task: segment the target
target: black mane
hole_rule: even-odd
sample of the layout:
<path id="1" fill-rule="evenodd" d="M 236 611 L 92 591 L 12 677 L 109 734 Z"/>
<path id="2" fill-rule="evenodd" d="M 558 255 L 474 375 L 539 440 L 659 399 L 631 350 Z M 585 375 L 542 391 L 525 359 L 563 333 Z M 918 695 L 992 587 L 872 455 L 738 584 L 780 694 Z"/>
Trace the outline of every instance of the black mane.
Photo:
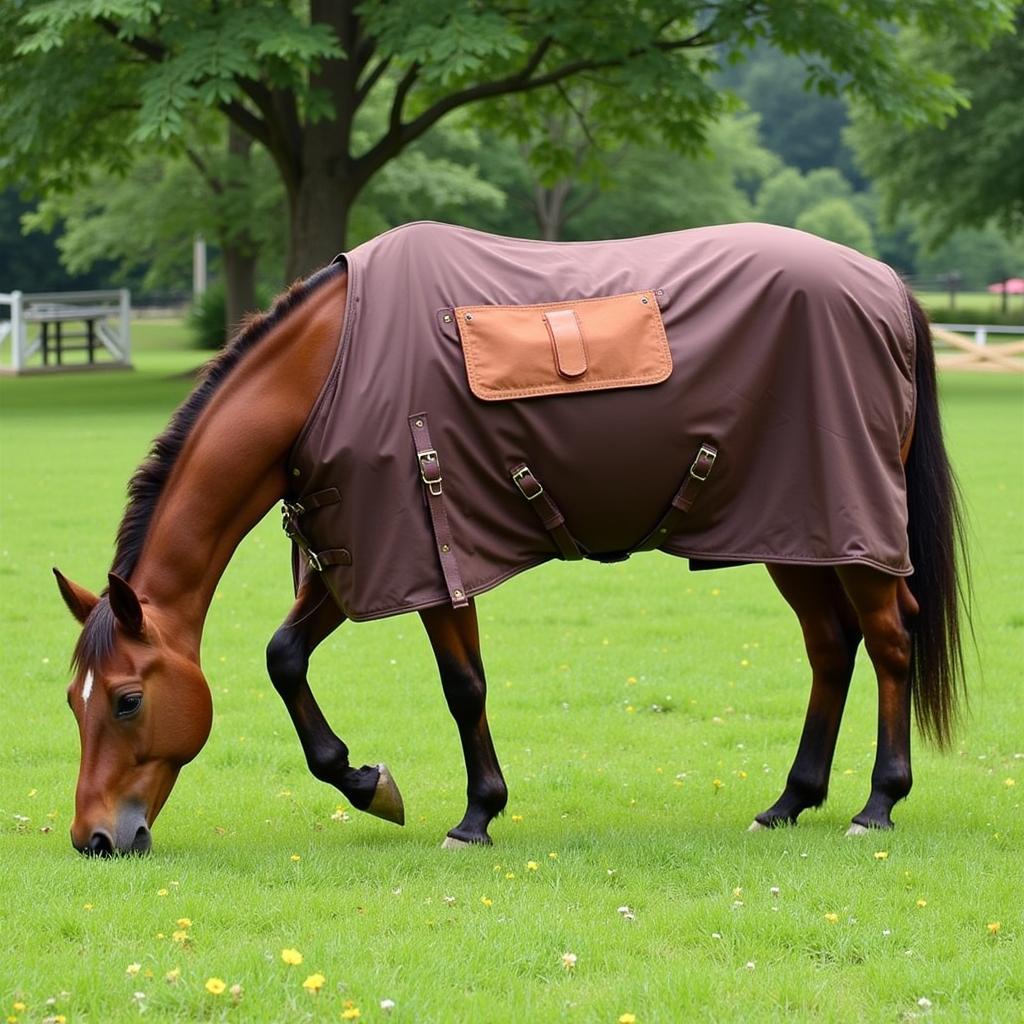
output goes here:
<path id="1" fill-rule="evenodd" d="M 111 571 L 126 580 L 130 579 L 137 565 L 155 508 L 180 454 L 195 424 L 213 396 L 246 354 L 252 349 L 286 316 L 345 267 L 340 262 L 323 268 L 307 279 L 295 283 L 275 301 L 269 312 L 249 317 L 231 342 L 203 368 L 198 385 L 177 409 L 165 429 L 153 442 L 149 453 L 129 480 L 127 504 L 117 533 L 115 553 Z M 87 619 L 73 654 L 73 664 L 79 668 L 98 665 L 113 651 L 114 617 L 104 590 L 99 603 Z"/>

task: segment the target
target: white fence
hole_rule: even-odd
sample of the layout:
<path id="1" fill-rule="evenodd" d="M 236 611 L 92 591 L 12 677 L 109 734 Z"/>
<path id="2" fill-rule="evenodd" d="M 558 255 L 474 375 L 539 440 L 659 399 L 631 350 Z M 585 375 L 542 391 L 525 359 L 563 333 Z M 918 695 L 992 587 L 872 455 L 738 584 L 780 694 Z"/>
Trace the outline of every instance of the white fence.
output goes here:
<path id="1" fill-rule="evenodd" d="M 6 306 L 9 310 L 8 319 L 0 319 L 0 372 L 16 374 L 49 370 L 120 367 L 130 368 L 130 331 L 131 303 L 129 290 L 119 290 L 52 293 L 0 293 L 0 316 Z M 65 362 L 65 354 L 85 353 L 85 361 L 77 359 Z"/>
<path id="2" fill-rule="evenodd" d="M 1002 335 L 1024 337 L 1024 326 L 961 324 L 932 324 L 933 337 L 937 343 L 945 346 L 949 351 L 936 352 L 936 363 L 940 368 L 1019 373 L 1024 373 L 1024 340 L 990 340 L 990 335 Z"/>

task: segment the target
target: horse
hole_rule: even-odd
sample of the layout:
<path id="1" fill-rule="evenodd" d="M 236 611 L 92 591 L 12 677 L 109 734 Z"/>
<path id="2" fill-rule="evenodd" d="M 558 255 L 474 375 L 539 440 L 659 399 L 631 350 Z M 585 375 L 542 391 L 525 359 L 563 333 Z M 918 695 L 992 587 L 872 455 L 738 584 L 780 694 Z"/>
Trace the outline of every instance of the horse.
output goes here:
<path id="1" fill-rule="evenodd" d="M 857 650 L 863 644 L 878 681 L 878 733 L 869 797 L 849 833 L 893 828 L 891 809 L 911 791 L 911 707 L 924 737 L 948 746 L 963 695 L 962 529 L 956 486 L 942 438 L 927 316 L 891 270 L 850 250 L 786 229 L 742 224 L 607 243 L 527 243 L 439 225 L 412 225 L 387 233 L 295 284 L 264 315 L 253 316 L 205 370 L 131 479 L 106 587 L 97 595 L 53 569 L 63 601 L 80 626 L 67 698 L 78 724 L 81 748 L 71 839 L 77 851 L 99 856 L 150 851 L 152 827 L 183 767 L 201 751 L 212 726 L 211 694 L 198 658 L 204 622 L 219 579 L 242 538 L 281 500 L 292 548 L 297 599 L 267 647 L 268 675 L 287 709 L 313 777 L 337 788 L 356 809 L 404 824 L 402 796 L 386 764 L 350 765 L 348 747 L 326 721 L 306 677 L 311 654 L 343 621 L 416 610 L 428 636 L 465 756 L 466 813 L 444 838 L 446 848 L 490 843 L 489 825 L 507 804 L 507 789 L 489 731 L 475 597 L 515 572 L 554 557 L 613 560 L 656 547 L 689 558 L 696 569 L 760 560 L 800 623 L 811 672 L 810 697 L 796 755 L 779 799 L 753 819 L 752 830 L 790 824 L 823 802 Z M 860 450 L 870 470 L 863 503 L 900 550 L 876 557 L 844 536 L 857 531 L 846 501 L 799 495 Z M 430 334 L 447 393 L 492 387 L 510 393 L 467 397 L 473 416 L 505 416 L 494 429 L 448 427 L 447 411 L 408 362 Z M 395 531 L 422 539 L 416 550 L 326 547 L 309 523 L 343 507 L 353 533 L 397 514 Z M 743 548 L 710 539 L 730 522 L 729 501 L 742 508 L 747 480 L 760 471 L 780 481 L 787 539 L 760 542 L 779 528 L 756 518 L 772 497 L 758 487 Z M 382 396 L 341 430 L 347 469 L 301 455 L 315 422 L 332 403 L 350 409 L 357 393 L 380 384 Z M 526 553 L 487 571 L 473 568 L 482 514 L 463 506 L 485 500 L 483 484 Z M 706 410 L 670 437 L 644 420 L 651 408 L 680 412 L 683 406 Z M 511 425 L 540 422 L 559 431 L 526 453 L 510 437 Z M 834 447 L 812 456 L 785 441 L 787 459 L 776 458 L 786 426 Z M 370 357 L 374 330 L 404 363 L 384 374 Z M 778 309 L 779 354 L 756 361 L 757 347 Z M 704 376 L 729 363 L 750 367 L 760 383 Z M 570 495 L 567 466 L 598 466 L 580 485 L 586 499 Z M 869 387 L 841 376 L 874 361 L 883 375 Z M 353 421 L 377 431 L 363 450 L 349 435 Z M 735 445 L 723 418 L 757 426 Z M 393 598 L 410 566 L 427 575 Z M 391 506 L 382 482 L 387 472 L 402 490 Z M 879 391 L 892 392 L 899 415 L 886 415 Z M 797 350 L 829 367 L 802 371 Z M 530 287 L 507 285 L 510 260 Z M 603 526 L 587 519 L 597 504 L 611 517 Z M 396 339 L 400 325 L 412 325 L 405 348 Z M 435 287 L 430 267 L 450 268 Z M 489 444 L 508 461 L 492 467 Z"/>

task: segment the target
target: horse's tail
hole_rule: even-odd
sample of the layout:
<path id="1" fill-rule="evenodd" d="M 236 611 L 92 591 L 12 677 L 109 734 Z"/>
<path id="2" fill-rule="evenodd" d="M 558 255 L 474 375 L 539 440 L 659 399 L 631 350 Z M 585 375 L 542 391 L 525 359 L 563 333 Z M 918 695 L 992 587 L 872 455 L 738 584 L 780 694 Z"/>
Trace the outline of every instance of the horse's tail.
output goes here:
<path id="1" fill-rule="evenodd" d="M 926 314 L 911 295 L 910 300 L 916 344 L 916 414 L 913 437 L 906 464 L 909 550 L 914 572 L 907 582 L 920 610 L 912 626 L 911 682 L 916 720 L 923 734 L 941 748 L 949 745 L 965 691 L 964 662 L 961 635 L 962 620 L 969 622 L 969 572 L 959 491 L 943 442 L 939 416 L 935 363 L 930 329 Z"/>

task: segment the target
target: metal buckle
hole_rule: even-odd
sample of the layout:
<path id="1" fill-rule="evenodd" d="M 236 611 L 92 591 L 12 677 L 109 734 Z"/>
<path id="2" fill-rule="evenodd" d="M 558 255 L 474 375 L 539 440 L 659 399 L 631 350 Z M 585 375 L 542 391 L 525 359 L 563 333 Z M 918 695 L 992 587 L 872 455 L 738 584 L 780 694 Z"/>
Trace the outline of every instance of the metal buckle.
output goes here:
<path id="1" fill-rule="evenodd" d="M 442 477 L 438 458 L 436 450 L 430 449 L 417 452 L 417 457 L 419 462 L 422 482 L 427 486 L 431 495 L 439 497 L 442 493 Z M 437 477 L 432 479 L 427 476 L 427 469 L 430 465 L 437 469 Z"/>
<path id="2" fill-rule="evenodd" d="M 690 476 L 700 482 L 704 482 L 707 478 L 713 466 L 717 456 L 717 451 L 706 445 L 702 445 L 693 463 L 690 468 Z M 701 464 L 702 460 L 707 460 L 707 468 L 702 476 L 697 470 L 697 466 Z"/>
<path id="3" fill-rule="evenodd" d="M 311 550 L 307 550 L 306 555 L 309 566 L 312 570 L 319 573 L 323 571 L 323 566 L 317 554 Z"/>
<path id="4" fill-rule="evenodd" d="M 532 501 L 544 493 L 544 488 L 532 473 L 528 466 L 524 466 L 520 469 L 512 474 L 512 479 L 526 500 Z M 527 493 L 521 481 L 527 476 L 532 478 L 537 487 L 537 491 L 532 495 Z"/>

